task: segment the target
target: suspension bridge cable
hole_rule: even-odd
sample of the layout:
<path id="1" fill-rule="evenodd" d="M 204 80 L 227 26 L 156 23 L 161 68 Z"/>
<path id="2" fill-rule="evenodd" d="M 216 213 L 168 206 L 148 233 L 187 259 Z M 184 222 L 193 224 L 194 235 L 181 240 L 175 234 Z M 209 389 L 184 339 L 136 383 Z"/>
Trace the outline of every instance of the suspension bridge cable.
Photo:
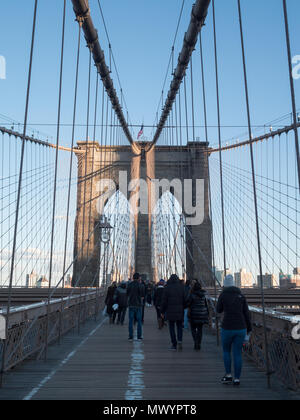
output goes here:
<path id="1" fill-rule="evenodd" d="M 124 101 L 125 108 L 128 113 L 128 109 L 124 94 L 124 93 L 120 79 L 119 72 L 116 63 L 115 58 L 113 52 L 111 43 L 107 28 L 106 22 L 104 17 L 103 10 L 100 3 L 100 0 L 98 0 L 98 4 L 103 23 L 109 47 L 111 58 L 113 62 L 117 77 L 120 89 L 121 95 L 121 108 L 123 107 L 123 103 Z M 111 69 L 111 65 L 110 63 L 110 67 Z"/>
<path id="2" fill-rule="evenodd" d="M 255 171 L 253 151 L 253 146 L 251 142 L 250 147 L 250 153 L 252 173 L 253 187 L 254 202 L 256 222 L 257 243 L 258 251 L 259 269 L 261 281 L 261 294 L 262 298 L 263 320 L 264 331 L 265 351 L 266 363 L 267 375 L 268 387 L 271 388 L 271 377 L 269 353 L 269 346 L 267 334 L 266 316 L 265 305 L 265 301 L 263 283 L 263 278 L 262 259 L 261 252 L 260 231 L 258 211 L 258 207 L 256 185 Z M 248 123 L 249 136 L 250 140 L 252 136 L 251 120 L 249 98 L 248 88 L 247 73 L 245 53 L 244 40 L 242 18 L 240 0 L 238 0 L 238 7 L 240 28 L 241 42 L 243 63 L 244 83 L 245 87 L 246 103 Z"/>
<path id="3" fill-rule="evenodd" d="M 77 53 L 76 61 L 75 78 L 74 95 L 73 104 L 73 121 L 71 141 L 71 147 L 73 150 L 75 138 L 75 129 L 76 117 L 77 105 L 78 87 L 79 71 L 80 57 L 81 35 L 82 28 L 80 22 L 78 22 L 78 30 Z M 62 284 L 64 289 L 65 280 L 64 275 L 65 277 L 66 265 L 66 258 L 68 241 L 69 227 L 70 210 L 71 194 L 71 184 L 73 165 L 73 152 L 70 156 L 69 171 L 69 177 L 67 199 L 66 218 L 65 237 L 64 246 L 63 269 L 63 273 Z"/>
<path id="4" fill-rule="evenodd" d="M 219 150 L 220 172 L 220 184 L 221 194 L 220 194 L 222 214 L 222 220 L 223 242 L 223 252 L 224 270 L 224 274 L 226 278 L 227 263 L 226 258 L 226 247 L 225 224 L 224 200 L 223 179 L 223 174 L 222 155 L 221 146 L 222 142 L 221 137 L 221 130 L 220 126 L 221 126 L 220 106 L 219 83 L 218 61 L 217 46 L 216 21 L 215 10 L 215 0 L 212 0 L 213 18 L 214 47 L 215 66 L 216 86 L 217 111 L 218 125 L 218 134 L 219 144 L 220 152 Z"/>
<path id="5" fill-rule="evenodd" d="M 138 151 L 131 134 L 128 128 L 128 123 L 126 120 L 114 87 L 113 81 L 110 76 L 110 70 L 106 64 L 104 54 L 100 46 L 98 34 L 94 26 L 90 13 L 90 9 L 84 8 L 82 2 L 79 0 L 72 0 L 74 10 L 77 20 L 81 20 L 87 43 L 93 45 L 93 58 L 98 71 L 112 105 L 116 112 L 121 125 L 126 136 L 129 142 L 134 148 L 136 153 Z"/>
<path id="6" fill-rule="evenodd" d="M 35 36 L 37 12 L 38 0 L 35 0 L 34 7 L 34 12 L 32 33 L 31 42 L 30 58 L 29 67 L 26 98 L 25 112 L 23 134 L 21 154 L 20 164 L 19 179 L 19 183 L 18 187 L 15 220 L 14 237 L 13 242 L 11 262 L 10 276 L 9 285 L 9 293 L 6 312 L 6 321 L 5 334 L 8 338 L 9 319 L 11 304 L 11 299 L 15 261 L 16 243 L 17 239 L 18 225 L 19 209 L 21 197 L 21 192 L 23 172 L 24 159 L 25 151 L 25 139 L 27 128 L 27 124 L 29 105 L 30 93 L 32 70 L 33 56 Z M 2 387 L 3 379 L 3 375 L 5 367 L 5 363 L 7 344 L 7 340 L 5 340 L 4 343 L 2 355 L 2 360 L 0 376 L 0 387 Z"/>
<path id="7" fill-rule="evenodd" d="M 156 132 L 155 132 L 153 140 L 148 151 L 154 146 L 158 140 L 172 108 L 174 102 L 182 81 L 184 77 L 192 54 L 197 41 L 198 35 L 205 23 L 210 0 L 197 0 L 192 9 L 190 24 L 184 38 L 182 49 L 178 59 L 178 63 L 173 76 L 169 91 Z"/>
<path id="8" fill-rule="evenodd" d="M 90 109 L 91 84 L 91 69 L 92 49 L 92 45 L 89 45 L 89 55 L 88 72 L 88 76 L 87 99 L 87 116 L 86 139 L 86 149 L 84 167 L 85 165 L 84 172 L 85 181 L 84 182 L 83 201 L 85 204 L 86 200 L 87 180 L 86 181 L 87 173 L 88 160 L 89 142 L 88 138 L 89 131 L 88 127 L 89 123 Z M 82 256 L 83 258 L 84 249 L 83 245 L 84 241 L 85 230 L 86 224 L 86 220 L 85 216 L 86 212 L 86 206 L 81 204 L 83 203 L 81 201 L 80 205 L 80 209 L 82 212 L 82 237 L 81 239 L 83 252 L 82 250 Z"/>
<path id="9" fill-rule="evenodd" d="M 290 81 L 290 85 L 293 115 L 293 121 L 295 140 L 296 157 L 297 161 L 298 176 L 298 180 L 299 192 L 300 190 L 300 153 L 299 146 L 298 125 L 297 127 L 298 119 L 296 107 L 296 103 L 295 90 L 293 76 L 292 59 L 290 39 L 289 31 L 289 27 L 287 7 L 286 0 L 283 0 L 284 20 L 285 23 L 286 39 L 288 58 L 289 73 Z"/>
<path id="10" fill-rule="evenodd" d="M 160 106 L 163 106 L 163 96 L 168 76 L 171 63 L 172 61 L 172 73 L 171 73 L 173 76 L 174 66 L 174 50 L 177 37 L 182 17 L 185 3 L 186 0 L 183 0 L 178 20 L 174 38 L 171 49 L 171 51 L 167 67 L 167 69 L 163 83 L 162 94 L 159 101 L 157 109 L 156 116 L 157 122 L 152 125 L 156 126 L 158 125 L 158 112 L 160 108 Z"/>
<path id="11" fill-rule="evenodd" d="M 55 162 L 55 169 L 53 191 L 53 198 L 52 221 L 51 237 L 50 246 L 50 252 L 49 273 L 48 296 L 47 314 L 46 321 L 45 347 L 44 360 L 47 360 L 48 348 L 48 336 L 50 308 L 50 294 L 52 278 L 53 260 L 54 235 L 55 225 L 56 206 L 56 202 L 57 190 L 56 192 L 57 184 L 58 160 L 58 148 L 60 140 L 60 131 L 61 109 L 62 93 L 63 77 L 64 55 L 65 33 L 66 9 L 66 0 L 64 0 L 63 9 L 62 37 L 61 46 L 60 69 L 59 91 L 58 100 L 58 106 L 57 129 L 56 145 Z"/>

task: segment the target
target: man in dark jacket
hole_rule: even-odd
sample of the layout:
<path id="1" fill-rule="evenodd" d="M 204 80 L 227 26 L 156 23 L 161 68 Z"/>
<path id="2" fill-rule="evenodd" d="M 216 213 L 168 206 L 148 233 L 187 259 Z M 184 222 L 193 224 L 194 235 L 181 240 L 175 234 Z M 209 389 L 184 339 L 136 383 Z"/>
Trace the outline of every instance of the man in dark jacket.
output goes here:
<path id="1" fill-rule="evenodd" d="M 180 281 L 177 275 L 173 274 L 170 278 L 165 288 L 162 300 L 161 311 L 165 316 L 169 323 L 170 334 L 172 345 L 171 350 L 177 351 L 182 351 L 183 330 L 182 326 L 184 317 L 185 295 L 184 285 L 180 283 Z M 175 324 L 177 327 L 177 338 L 175 331 Z"/>
<path id="2" fill-rule="evenodd" d="M 209 317 L 209 313 L 206 296 L 206 291 L 202 289 L 201 285 L 197 280 L 193 286 L 191 291 L 188 297 L 187 305 L 189 309 L 188 315 L 190 322 L 192 335 L 194 340 L 194 348 L 196 351 L 200 351 L 201 347 L 203 331 L 203 325 L 208 323 Z"/>
<path id="3" fill-rule="evenodd" d="M 164 293 L 165 281 L 162 279 L 161 279 L 158 284 L 156 288 L 155 288 L 153 301 L 156 309 L 157 314 L 158 328 L 161 329 L 162 329 L 164 325 L 164 321 L 163 321 L 161 309 L 163 294 Z"/>
<path id="4" fill-rule="evenodd" d="M 246 298 L 242 294 L 240 289 L 234 287 L 234 278 L 229 274 L 224 281 L 224 289 L 218 300 L 217 309 L 217 313 L 224 313 L 221 332 L 223 348 L 225 369 L 226 373 L 222 381 L 225 384 L 229 384 L 233 382 L 234 385 L 240 385 L 240 379 L 242 368 L 242 350 L 244 341 L 247 333 L 249 334 L 252 331 L 251 318 Z M 233 346 L 235 378 L 234 382 L 231 373 L 231 352 Z"/>
<path id="5" fill-rule="evenodd" d="M 139 273 L 135 273 L 133 277 L 133 281 L 128 285 L 127 291 L 129 312 L 129 340 L 132 341 L 133 339 L 133 324 L 135 319 L 138 325 L 137 326 L 137 336 L 138 340 L 143 340 L 142 333 L 142 313 L 143 299 L 145 295 L 145 290 L 143 286 L 140 281 L 140 277 Z"/>
<path id="6" fill-rule="evenodd" d="M 117 310 L 118 315 L 117 324 L 119 324 L 123 325 L 124 323 L 125 318 L 127 309 L 127 296 L 126 283 L 124 280 L 119 287 L 116 290 L 114 298 L 116 304 L 118 304 L 118 312 Z"/>

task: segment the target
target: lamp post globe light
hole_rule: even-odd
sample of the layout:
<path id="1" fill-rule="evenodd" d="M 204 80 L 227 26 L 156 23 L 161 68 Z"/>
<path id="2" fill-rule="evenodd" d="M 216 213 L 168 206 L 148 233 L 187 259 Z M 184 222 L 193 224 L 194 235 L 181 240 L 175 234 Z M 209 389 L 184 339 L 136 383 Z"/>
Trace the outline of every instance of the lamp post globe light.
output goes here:
<path id="1" fill-rule="evenodd" d="M 163 254 L 159 254 L 158 257 L 158 264 L 162 265 L 164 263 L 164 259 L 165 255 Z"/>
<path id="2" fill-rule="evenodd" d="M 106 216 L 102 216 L 101 218 L 100 229 L 100 236 L 101 242 L 105 244 L 109 243 L 111 236 L 111 231 L 113 228 L 108 221 L 107 217 Z"/>
<path id="3" fill-rule="evenodd" d="M 165 255 L 162 253 L 158 255 L 158 259 L 157 261 L 160 267 L 159 277 L 162 277 L 163 275 L 163 271 L 162 266 L 164 263 L 164 259 Z"/>
<path id="4" fill-rule="evenodd" d="M 108 221 L 108 220 L 106 216 L 101 216 L 101 221 L 99 226 L 100 230 L 100 240 L 104 245 L 104 254 L 103 275 L 103 285 L 106 289 L 107 288 L 108 278 L 107 272 L 108 268 L 107 256 L 108 246 L 109 243 L 111 238 L 111 231 L 113 228 Z"/>

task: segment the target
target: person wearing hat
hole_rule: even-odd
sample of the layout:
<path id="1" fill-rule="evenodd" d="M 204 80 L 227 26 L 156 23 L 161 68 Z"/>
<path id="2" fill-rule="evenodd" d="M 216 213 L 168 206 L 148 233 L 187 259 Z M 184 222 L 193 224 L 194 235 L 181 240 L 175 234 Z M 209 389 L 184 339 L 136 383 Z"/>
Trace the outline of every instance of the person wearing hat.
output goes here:
<path id="1" fill-rule="evenodd" d="M 240 380 L 242 369 L 242 351 L 245 338 L 252 330 L 251 318 L 246 298 L 241 292 L 241 290 L 235 286 L 234 280 L 232 275 L 227 275 L 224 281 L 224 288 L 219 298 L 217 305 L 217 311 L 219 314 L 224 313 L 221 332 L 225 370 L 225 375 L 222 379 L 222 384 L 233 384 L 237 386 L 240 385 Z M 232 363 L 231 354 L 233 348 L 234 369 L 235 375 L 233 380 L 231 366 Z"/>
<path id="2" fill-rule="evenodd" d="M 162 329 L 164 325 L 164 321 L 162 317 L 161 307 L 162 303 L 162 299 L 165 285 L 165 281 L 162 279 L 161 279 L 158 284 L 156 288 L 155 288 L 153 301 L 156 309 L 157 314 L 158 328 L 161 329 Z"/>

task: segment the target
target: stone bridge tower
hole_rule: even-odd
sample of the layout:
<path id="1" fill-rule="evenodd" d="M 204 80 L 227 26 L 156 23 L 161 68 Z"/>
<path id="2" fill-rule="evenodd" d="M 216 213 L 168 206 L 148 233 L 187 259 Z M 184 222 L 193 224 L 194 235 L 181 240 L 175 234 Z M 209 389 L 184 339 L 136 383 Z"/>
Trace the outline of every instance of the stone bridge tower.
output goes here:
<path id="1" fill-rule="evenodd" d="M 201 277 L 206 284 L 212 284 L 211 225 L 209 214 L 208 154 L 208 143 L 193 142 L 184 147 L 170 146 L 157 146 L 149 150 L 149 143 L 139 143 L 134 147 L 130 146 L 101 146 L 97 143 L 91 142 L 79 142 L 76 152 L 78 165 L 77 211 L 75 225 L 74 255 L 76 259 L 73 272 L 73 285 L 82 286 L 95 286 L 99 282 L 100 232 L 95 228 L 100 220 L 100 215 L 97 208 L 99 193 L 97 185 L 101 179 L 110 179 L 123 191 L 124 183 L 140 179 L 145 180 L 150 187 L 152 180 L 197 179 L 204 180 L 203 200 L 204 206 L 204 221 L 198 225 L 187 226 L 186 238 L 187 246 L 186 258 L 187 270 L 187 277 Z M 151 241 L 151 228 L 152 212 L 157 201 L 160 197 L 155 195 L 152 189 L 148 187 L 148 214 L 139 214 L 135 216 L 136 240 L 135 270 L 148 280 L 152 279 L 153 275 Z M 138 197 L 138 185 L 125 197 L 129 200 L 131 193 Z M 193 185 L 192 195 L 195 202 L 195 185 Z M 136 199 L 136 206 L 142 204 Z"/>

